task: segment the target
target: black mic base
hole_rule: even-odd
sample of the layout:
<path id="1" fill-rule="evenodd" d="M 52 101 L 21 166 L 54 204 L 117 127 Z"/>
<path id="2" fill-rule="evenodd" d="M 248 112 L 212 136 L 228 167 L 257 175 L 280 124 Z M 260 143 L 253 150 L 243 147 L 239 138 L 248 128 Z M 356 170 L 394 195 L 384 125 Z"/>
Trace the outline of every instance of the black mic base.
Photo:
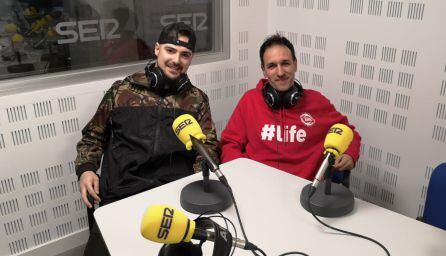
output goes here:
<path id="1" fill-rule="evenodd" d="M 232 199 L 229 190 L 220 181 L 214 180 L 210 180 L 208 185 L 209 191 L 207 192 L 204 191 L 203 180 L 199 180 L 191 183 L 187 185 L 182 189 L 180 197 L 180 201 L 182 208 L 191 213 L 197 214 L 201 214 L 207 212 L 213 213 L 222 211 L 226 209 L 232 205 Z"/>
<path id="2" fill-rule="evenodd" d="M 354 196 L 352 192 L 346 187 L 342 185 L 335 183 L 331 183 L 331 194 L 325 194 L 324 190 L 326 179 L 320 183 L 314 194 L 310 199 L 311 209 L 315 215 L 323 217 L 340 217 L 345 215 L 349 213 L 353 210 L 354 206 Z M 308 204 L 308 194 L 312 184 L 308 184 L 302 189 L 300 197 L 300 202 L 304 209 L 310 212 L 310 208 Z"/>

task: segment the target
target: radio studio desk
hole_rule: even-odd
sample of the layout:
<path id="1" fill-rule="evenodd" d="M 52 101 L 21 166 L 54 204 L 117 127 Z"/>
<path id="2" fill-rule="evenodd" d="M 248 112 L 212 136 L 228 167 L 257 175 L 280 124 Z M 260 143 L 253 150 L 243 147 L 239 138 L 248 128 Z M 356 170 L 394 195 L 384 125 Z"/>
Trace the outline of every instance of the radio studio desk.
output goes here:
<path id="1" fill-rule="evenodd" d="M 301 189 L 310 182 L 300 178 L 248 159 L 238 159 L 219 166 L 221 171 L 225 174 L 234 193 L 245 229 L 249 240 L 263 250 L 269 256 L 276 256 L 284 252 L 299 251 L 313 256 L 320 255 L 368 255 L 372 256 L 386 255 L 383 249 L 374 243 L 360 238 L 338 233 L 319 224 L 312 215 L 302 208 L 299 201 Z M 420 222 L 405 216 L 355 198 L 355 208 L 349 215 L 338 218 L 322 218 L 327 223 L 338 228 L 368 236 L 380 242 L 395 256 L 446 256 L 446 231 Z M 155 204 L 165 204 L 184 211 L 191 220 L 198 215 L 188 213 L 180 207 L 180 193 L 182 188 L 193 181 L 202 179 L 202 174 L 198 173 L 182 179 L 99 208 L 94 213 L 97 222 L 111 255 L 146 255 L 157 255 L 162 245 L 145 239 L 140 234 L 140 225 L 142 217 L 148 207 Z M 222 213 L 236 224 L 238 237 L 243 239 L 237 219 L 235 210 L 233 205 Z M 203 255 L 212 255 L 213 242 L 208 241 L 203 244 Z M 254 255 L 250 252 L 237 249 L 233 255 Z M 215 179 L 215 175 L 211 173 L 211 178 Z"/>

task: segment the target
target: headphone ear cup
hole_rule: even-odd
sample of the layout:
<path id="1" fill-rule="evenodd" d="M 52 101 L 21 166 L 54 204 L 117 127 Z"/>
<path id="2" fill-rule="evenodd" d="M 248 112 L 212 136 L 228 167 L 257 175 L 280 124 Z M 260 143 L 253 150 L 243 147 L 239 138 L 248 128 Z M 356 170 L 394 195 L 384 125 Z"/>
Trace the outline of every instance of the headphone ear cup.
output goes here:
<path id="1" fill-rule="evenodd" d="M 290 108 L 296 104 L 299 98 L 299 94 L 297 88 L 294 86 L 293 86 L 282 96 L 285 108 Z"/>
<path id="2" fill-rule="evenodd" d="M 276 90 L 268 83 L 263 87 L 263 96 L 265 101 L 267 105 L 274 109 L 277 109 L 281 107 L 282 103 L 281 97 L 280 96 Z"/>
<path id="3" fill-rule="evenodd" d="M 156 67 L 154 63 L 145 67 L 146 76 L 150 82 L 149 88 L 153 91 L 158 93 L 175 92 L 180 92 L 185 89 L 190 85 L 190 81 L 187 74 L 182 74 L 177 80 L 172 83 L 170 80 L 169 84 L 166 84 L 168 81 L 165 76 L 163 71 L 158 67 Z"/>
<path id="4" fill-rule="evenodd" d="M 179 92 L 180 92 L 185 89 L 190 85 L 190 81 L 187 75 L 188 74 L 182 74 L 179 78 L 176 83 L 176 91 Z"/>
<path id="5" fill-rule="evenodd" d="M 285 108 L 290 108 L 297 104 L 298 101 L 301 97 L 303 93 L 303 89 L 301 84 L 296 80 L 295 80 L 294 84 L 282 97 Z"/>
<path id="6" fill-rule="evenodd" d="M 157 92 L 161 92 L 163 88 L 165 81 L 164 75 L 161 69 L 152 64 L 153 65 L 146 66 L 146 68 L 145 69 L 147 78 L 150 80 L 150 88 L 155 91 Z"/>

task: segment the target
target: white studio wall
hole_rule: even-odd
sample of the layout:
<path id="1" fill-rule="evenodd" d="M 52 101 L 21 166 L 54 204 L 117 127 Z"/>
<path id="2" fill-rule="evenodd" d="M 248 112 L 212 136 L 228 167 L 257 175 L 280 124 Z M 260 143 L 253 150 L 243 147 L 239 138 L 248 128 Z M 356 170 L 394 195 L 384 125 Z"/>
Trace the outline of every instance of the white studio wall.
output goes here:
<path id="1" fill-rule="evenodd" d="M 77 178 L 74 170 L 75 146 L 81 135 L 81 130 L 93 115 L 104 93 L 114 81 L 124 77 L 112 76 L 108 79 L 79 84 L 72 84 L 61 87 L 0 96 L 0 161 L 2 168 L 0 175 L 0 233 L 2 238 L 0 244 L 0 255 L 55 255 L 84 244 L 88 236 L 88 221 L 85 207 L 80 197 Z M 230 21 L 231 53 L 230 60 L 191 66 L 189 75 L 193 83 L 207 93 L 210 99 L 213 116 L 219 135 L 241 95 L 247 90 L 253 87 L 260 74 L 257 50 L 267 31 L 267 21 L 266 16 L 268 5 L 267 1 L 232 0 L 230 4 Z M 252 17 L 246 13 L 258 13 L 265 14 Z"/>
<path id="2" fill-rule="evenodd" d="M 220 134 L 240 97 L 245 91 L 254 87 L 261 75 L 258 50 L 266 35 L 278 32 L 288 37 L 295 44 L 299 66 L 298 77 L 305 87 L 322 91 L 339 110 L 347 115 L 363 137 L 361 158 L 352 174 L 351 188 L 357 197 L 412 217 L 422 214 L 428 180 L 434 167 L 445 161 L 446 146 L 446 37 L 442 30 L 446 18 L 442 13 L 446 6 L 443 1 L 331 0 L 274 0 L 270 1 L 230 0 L 230 23 L 231 51 L 229 60 L 191 66 L 189 74 L 193 83 L 207 93 L 210 99 L 213 117 Z M 63 87 L 11 94 L 0 95 L 0 161 L 2 168 L 0 175 L 0 255 L 55 255 L 85 243 L 88 236 L 88 224 L 85 207 L 81 201 L 78 189 L 77 177 L 74 173 L 75 146 L 81 135 L 81 130 L 91 117 L 104 93 L 114 81 L 123 77 L 112 75 L 108 79 L 68 85 Z"/>
<path id="3" fill-rule="evenodd" d="M 351 176 L 351 188 L 357 197 L 411 217 L 422 216 L 428 181 L 433 168 L 446 161 L 446 49 L 446 37 L 443 30 L 446 23 L 446 19 L 443 12 L 446 8 L 446 1 L 419 1 L 355 0 L 334 1 L 330 0 L 276 0 L 269 3 L 269 34 L 277 32 L 287 36 L 296 48 L 299 65 L 298 77 L 305 87 L 323 92 L 342 113 L 346 114 L 362 135 L 361 158 Z"/>

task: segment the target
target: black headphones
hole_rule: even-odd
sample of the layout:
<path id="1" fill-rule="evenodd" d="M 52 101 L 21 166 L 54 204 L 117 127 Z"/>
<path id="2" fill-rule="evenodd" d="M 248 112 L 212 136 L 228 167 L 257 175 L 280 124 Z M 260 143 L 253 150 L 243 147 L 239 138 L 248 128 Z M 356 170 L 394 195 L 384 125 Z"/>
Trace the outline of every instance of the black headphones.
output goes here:
<path id="1" fill-rule="evenodd" d="M 174 93 L 178 93 L 185 89 L 189 87 L 190 81 L 187 74 L 181 74 L 178 79 L 172 80 L 166 77 L 164 73 L 160 68 L 155 65 L 157 63 L 154 61 L 145 66 L 145 72 L 146 76 L 150 82 L 149 88 L 153 91 L 159 94 Z"/>
<path id="2" fill-rule="evenodd" d="M 282 107 L 290 108 L 296 104 L 303 94 L 303 88 L 298 80 L 294 80 L 294 85 L 290 89 L 283 93 L 278 92 L 271 86 L 269 82 L 264 85 L 262 89 L 262 94 L 267 105 L 274 109 L 278 109 Z"/>

